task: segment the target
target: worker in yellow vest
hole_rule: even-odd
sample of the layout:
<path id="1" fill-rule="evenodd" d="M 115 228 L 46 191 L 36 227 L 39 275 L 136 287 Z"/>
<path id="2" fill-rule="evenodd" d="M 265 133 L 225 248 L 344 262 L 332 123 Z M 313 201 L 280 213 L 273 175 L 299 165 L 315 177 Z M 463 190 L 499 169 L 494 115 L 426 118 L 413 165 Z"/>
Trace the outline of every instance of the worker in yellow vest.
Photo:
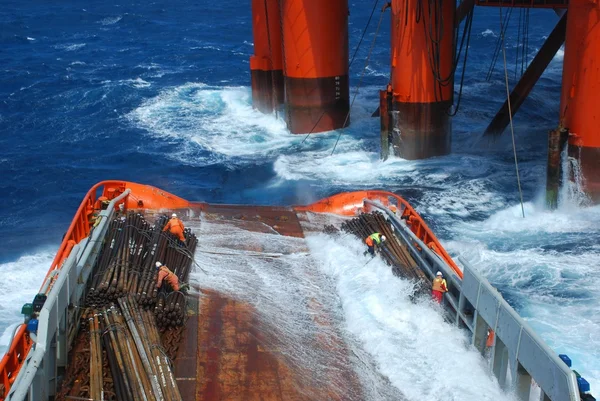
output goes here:
<path id="1" fill-rule="evenodd" d="M 436 273 L 436 277 L 433 281 L 432 286 L 432 298 L 441 304 L 443 298 L 443 294 L 448 291 L 446 280 L 443 278 L 443 274 L 439 271 Z"/>
<path id="2" fill-rule="evenodd" d="M 365 239 L 365 242 L 368 247 L 367 251 L 366 251 L 362 254 L 366 255 L 368 253 L 372 255 L 373 256 L 375 256 L 375 247 L 380 245 L 380 244 L 386 240 L 386 237 L 377 232 L 372 234 Z"/>

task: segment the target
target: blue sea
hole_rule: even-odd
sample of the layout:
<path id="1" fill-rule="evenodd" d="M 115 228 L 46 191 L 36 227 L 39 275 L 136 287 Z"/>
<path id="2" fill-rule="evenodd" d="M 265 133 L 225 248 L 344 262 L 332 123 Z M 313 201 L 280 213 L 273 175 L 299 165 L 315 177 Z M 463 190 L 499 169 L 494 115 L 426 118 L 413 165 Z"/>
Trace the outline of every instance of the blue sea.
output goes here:
<path id="1" fill-rule="evenodd" d="M 461 105 L 453 123 L 452 155 L 413 162 L 396 158 L 379 161 L 379 119 L 370 117 L 378 105 L 378 92 L 389 80 L 389 14 L 385 17 L 351 113 L 351 126 L 346 130 L 312 135 L 308 139 L 290 134 L 280 115 L 263 115 L 252 109 L 249 64 L 253 46 L 250 2 L 220 1 L 65 1 L 56 2 L 3 0 L 0 12 L 0 318 L 0 352 L 4 351 L 14 327 L 21 319 L 20 306 L 32 299 L 84 194 L 99 180 L 121 179 L 154 185 L 187 199 L 211 202 L 280 205 L 304 204 L 341 191 L 375 188 L 393 191 L 408 199 L 424 217 L 453 256 L 461 256 L 479 269 L 557 353 L 568 353 L 577 369 L 591 384 L 595 395 L 600 389 L 600 297 L 596 282 L 600 269 L 600 206 L 589 206 L 573 184 L 561 191 L 559 210 L 551 212 L 544 207 L 547 131 L 557 126 L 563 53 L 561 49 L 515 117 L 515 139 L 526 216 L 522 219 L 510 131 L 493 142 L 481 134 L 506 97 L 502 53 L 490 78 L 486 79 L 500 31 L 499 9 L 479 7 L 475 12 Z M 514 85 L 521 72 L 520 53 L 531 60 L 559 18 L 551 10 L 531 10 L 527 49 L 518 26 L 523 14 L 514 10 L 507 33 L 507 57 L 510 86 Z M 350 55 L 354 51 L 371 12 L 372 2 L 350 1 Z M 379 17 L 377 10 L 351 69 L 351 97 L 356 90 Z M 332 155 L 338 134 L 342 137 Z"/>

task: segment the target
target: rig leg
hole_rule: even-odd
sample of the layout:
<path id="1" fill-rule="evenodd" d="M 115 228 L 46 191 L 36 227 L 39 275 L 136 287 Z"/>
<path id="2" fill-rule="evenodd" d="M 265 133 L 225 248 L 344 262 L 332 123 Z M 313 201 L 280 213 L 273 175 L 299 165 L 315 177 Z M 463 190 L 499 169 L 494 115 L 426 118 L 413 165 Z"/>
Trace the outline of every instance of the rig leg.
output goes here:
<path id="1" fill-rule="evenodd" d="M 288 128 L 293 134 L 328 131 L 344 127 L 344 123 L 348 124 L 349 99 L 348 60 L 348 0 L 281 0 L 281 7 L 283 42 L 283 60 L 285 88 L 285 102 Z"/>
<path id="2" fill-rule="evenodd" d="M 580 172 L 583 177 L 583 190 L 595 204 L 600 202 L 600 107 L 600 78 L 599 74 L 600 54 L 600 3 L 586 0 L 572 0 L 569 4 L 568 12 L 565 51 L 563 70 L 560 114 L 562 125 L 569 128 L 569 155 L 578 161 Z"/>
<path id="3" fill-rule="evenodd" d="M 408 159 L 421 159 L 450 153 L 451 121 L 448 112 L 452 104 L 454 79 L 453 75 L 455 2 L 450 1 L 429 3 L 416 0 L 393 0 L 391 10 L 392 25 L 391 30 L 391 82 L 393 93 L 393 119 L 392 142 L 395 155 Z"/>
<path id="4" fill-rule="evenodd" d="M 253 107 L 264 113 L 270 113 L 277 110 L 279 106 L 283 101 L 283 95 L 284 89 L 283 82 L 282 49 L 279 0 L 252 0 L 254 55 L 250 57 L 252 96 Z"/>

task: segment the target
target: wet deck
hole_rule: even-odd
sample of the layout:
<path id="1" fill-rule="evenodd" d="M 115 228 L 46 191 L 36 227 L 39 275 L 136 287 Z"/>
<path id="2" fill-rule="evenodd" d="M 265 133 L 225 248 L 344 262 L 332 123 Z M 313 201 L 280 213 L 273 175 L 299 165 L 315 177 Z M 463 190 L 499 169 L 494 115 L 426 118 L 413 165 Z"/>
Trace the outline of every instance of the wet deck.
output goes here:
<path id="1" fill-rule="evenodd" d="M 296 311 L 294 307 L 280 315 L 296 314 L 283 322 L 256 307 L 273 301 L 249 301 L 243 298 L 256 290 L 250 297 L 269 297 L 260 280 L 258 286 L 237 293 L 233 290 L 228 295 L 229 281 L 244 280 L 246 274 L 249 282 L 255 279 L 254 267 L 264 265 L 265 269 L 284 270 L 296 268 L 285 259 L 310 258 L 303 237 L 302 227 L 294 211 L 288 208 L 235 206 L 208 206 L 200 213 L 191 210 L 187 217 L 182 216 L 187 227 L 191 227 L 201 243 L 195 259 L 209 271 L 198 276 L 198 295 L 190 300 L 188 321 L 175 363 L 175 371 L 183 400 L 332 400 L 363 399 L 358 378 L 352 368 L 348 350 L 336 328 L 331 326 L 332 318 L 318 295 L 301 295 L 299 301 L 307 311 Z M 296 319 L 301 324 L 315 327 L 298 335 L 298 344 L 293 344 L 293 336 L 288 338 L 281 326 L 295 323 Z M 276 315 L 280 306 L 269 304 Z M 228 271 L 239 270 L 229 277 Z"/>

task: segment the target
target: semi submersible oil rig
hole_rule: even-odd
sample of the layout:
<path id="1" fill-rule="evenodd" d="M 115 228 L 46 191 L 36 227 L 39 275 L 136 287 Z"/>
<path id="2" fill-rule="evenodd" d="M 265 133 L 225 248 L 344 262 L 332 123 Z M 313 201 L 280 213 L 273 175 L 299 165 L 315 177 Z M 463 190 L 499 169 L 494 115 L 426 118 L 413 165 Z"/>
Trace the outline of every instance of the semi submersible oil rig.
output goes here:
<path id="1" fill-rule="evenodd" d="M 556 126 L 549 134 L 547 182 L 547 202 L 550 208 L 556 208 L 561 174 L 561 154 L 568 141 L 568 156 L 577 161 L 583 180 L 583 189 L 593 203 L 600 203 L 600 110 L 597 106 L 600 101 L 600 3 L 595 0 L 463 0 L 459 2 L 448 0 L 382 0 L 381 18 L 388 12 L 391 26 L 389 84 L 380 93 L 379 115 L 381 123 L 381 158 L 386 159 L 390 150 L 397 156 L 407 159 L 419 159 L 450 154 L 455 75 L 459 63 L 466 63 L 474 6 L 499 7 L 499 39 L 504 50 L 504 33 L 512 7 L 528 10 L 535 7 L 553 9 L 561 17 L 485 131 L 485 135 L 496 136 L 502 133 L 558 50 L 564 43 L 564 60 L 558 124 L 549 122 L 549 127 Z M 297 135 L 340 129 L 350 123 L 350 108 L 348 30 L 348 0 L 313 1 L 291 0 L 252 0 L 254 53 L 250 60 L 253 105 L 259 110 L 269 113 L 284 105 L 288 129 Z"/>
<path id="2" fill-rule="evenodd" d="M 331 324 L 330 312 L 314 295 L 304 299 L 312 335 L 299 342 L 278 335 L 267 309 L 218 291 L 199 279 L 190 294 L 157 291 L 155 261 L 166 262 L 182 282 L 188 282 L 192 266 L 213 265 L 223 271 L 234 270 L 251 281 L 258 269 L 277 269 L 314 279 L 314 264 L 304 237 L 343 230 L 361 239 L 375 230 L 387 235 L 379 255 L 397 275 L 413 280 L 427 291 L 437 270 L 445 274 L 449 290 L 442 299 L 449 321 L 463 330 L 473 347 L 486 357 L 488 366 L 502 388 L 513 391 L 520 400 L 593 401 L 588 382 L 573 369 L 567 355 L 556 355 L 516 313 L 497 290 L 466 261 L 454 262 L 418 213 L 399 195 L 383 191 L 363 191 L 338 194 L 309 205 L 287 207 L 226 205 L 191 202 L 154 187 L 123 181 L 104 181 L 89 189 L 74 217 L 35 299 L 23 307 L 25 322 L 17 327 L 7 352 L 0 363 L 0 401 L 89 400 L 363 400 L 367 391 L 361 384 L 347 344 Z M 412 159 L 443 155 L 450 151 L 451 120 L 448 111 L 453 102 L 456 26 L 465 18 L 470 27 L 474 5 L 513 7 L 549 7 L 567 11 L 488 130 L 491 134 L 501 132 L 509 120 L 504 109 L 516 109 L 566 36 L 566 43 L 560 123 L 550 136 L 549 179 L 556 175 L 562 142 L 568 139 L 569 155 L 578 158 L 585 177 L 585 188 L 590 198 L 598 200 L 598 152 L 600 140 L 595 123 L 598 76 L 595 60 L 600 46 L 600 4 L 597 0 L 557 1 L 464 1 L 460 4 L 439 0 L 405 0 L 384 5 L 392 20 L 392 80 L 380 94 L 382 158 L 390 148 L 397 156 Z M 251 59 L 253 100 L 256 107 L 270 113 L 284 103 L 291 133 L 309 133 L 341 128 L 349 123 L 347 0 L 253 0 L 255 55 Z M 186 224 L 186 242 L 182 245 L 161 231 L 165 218 L 175 211 Z M 313 353 L 336 356 L 321 361 L 319 375 L 305 373 L 313 367 L 299 365 L 289 356 Z M 550 206 L 559 181 L 549 182 Z"/>

